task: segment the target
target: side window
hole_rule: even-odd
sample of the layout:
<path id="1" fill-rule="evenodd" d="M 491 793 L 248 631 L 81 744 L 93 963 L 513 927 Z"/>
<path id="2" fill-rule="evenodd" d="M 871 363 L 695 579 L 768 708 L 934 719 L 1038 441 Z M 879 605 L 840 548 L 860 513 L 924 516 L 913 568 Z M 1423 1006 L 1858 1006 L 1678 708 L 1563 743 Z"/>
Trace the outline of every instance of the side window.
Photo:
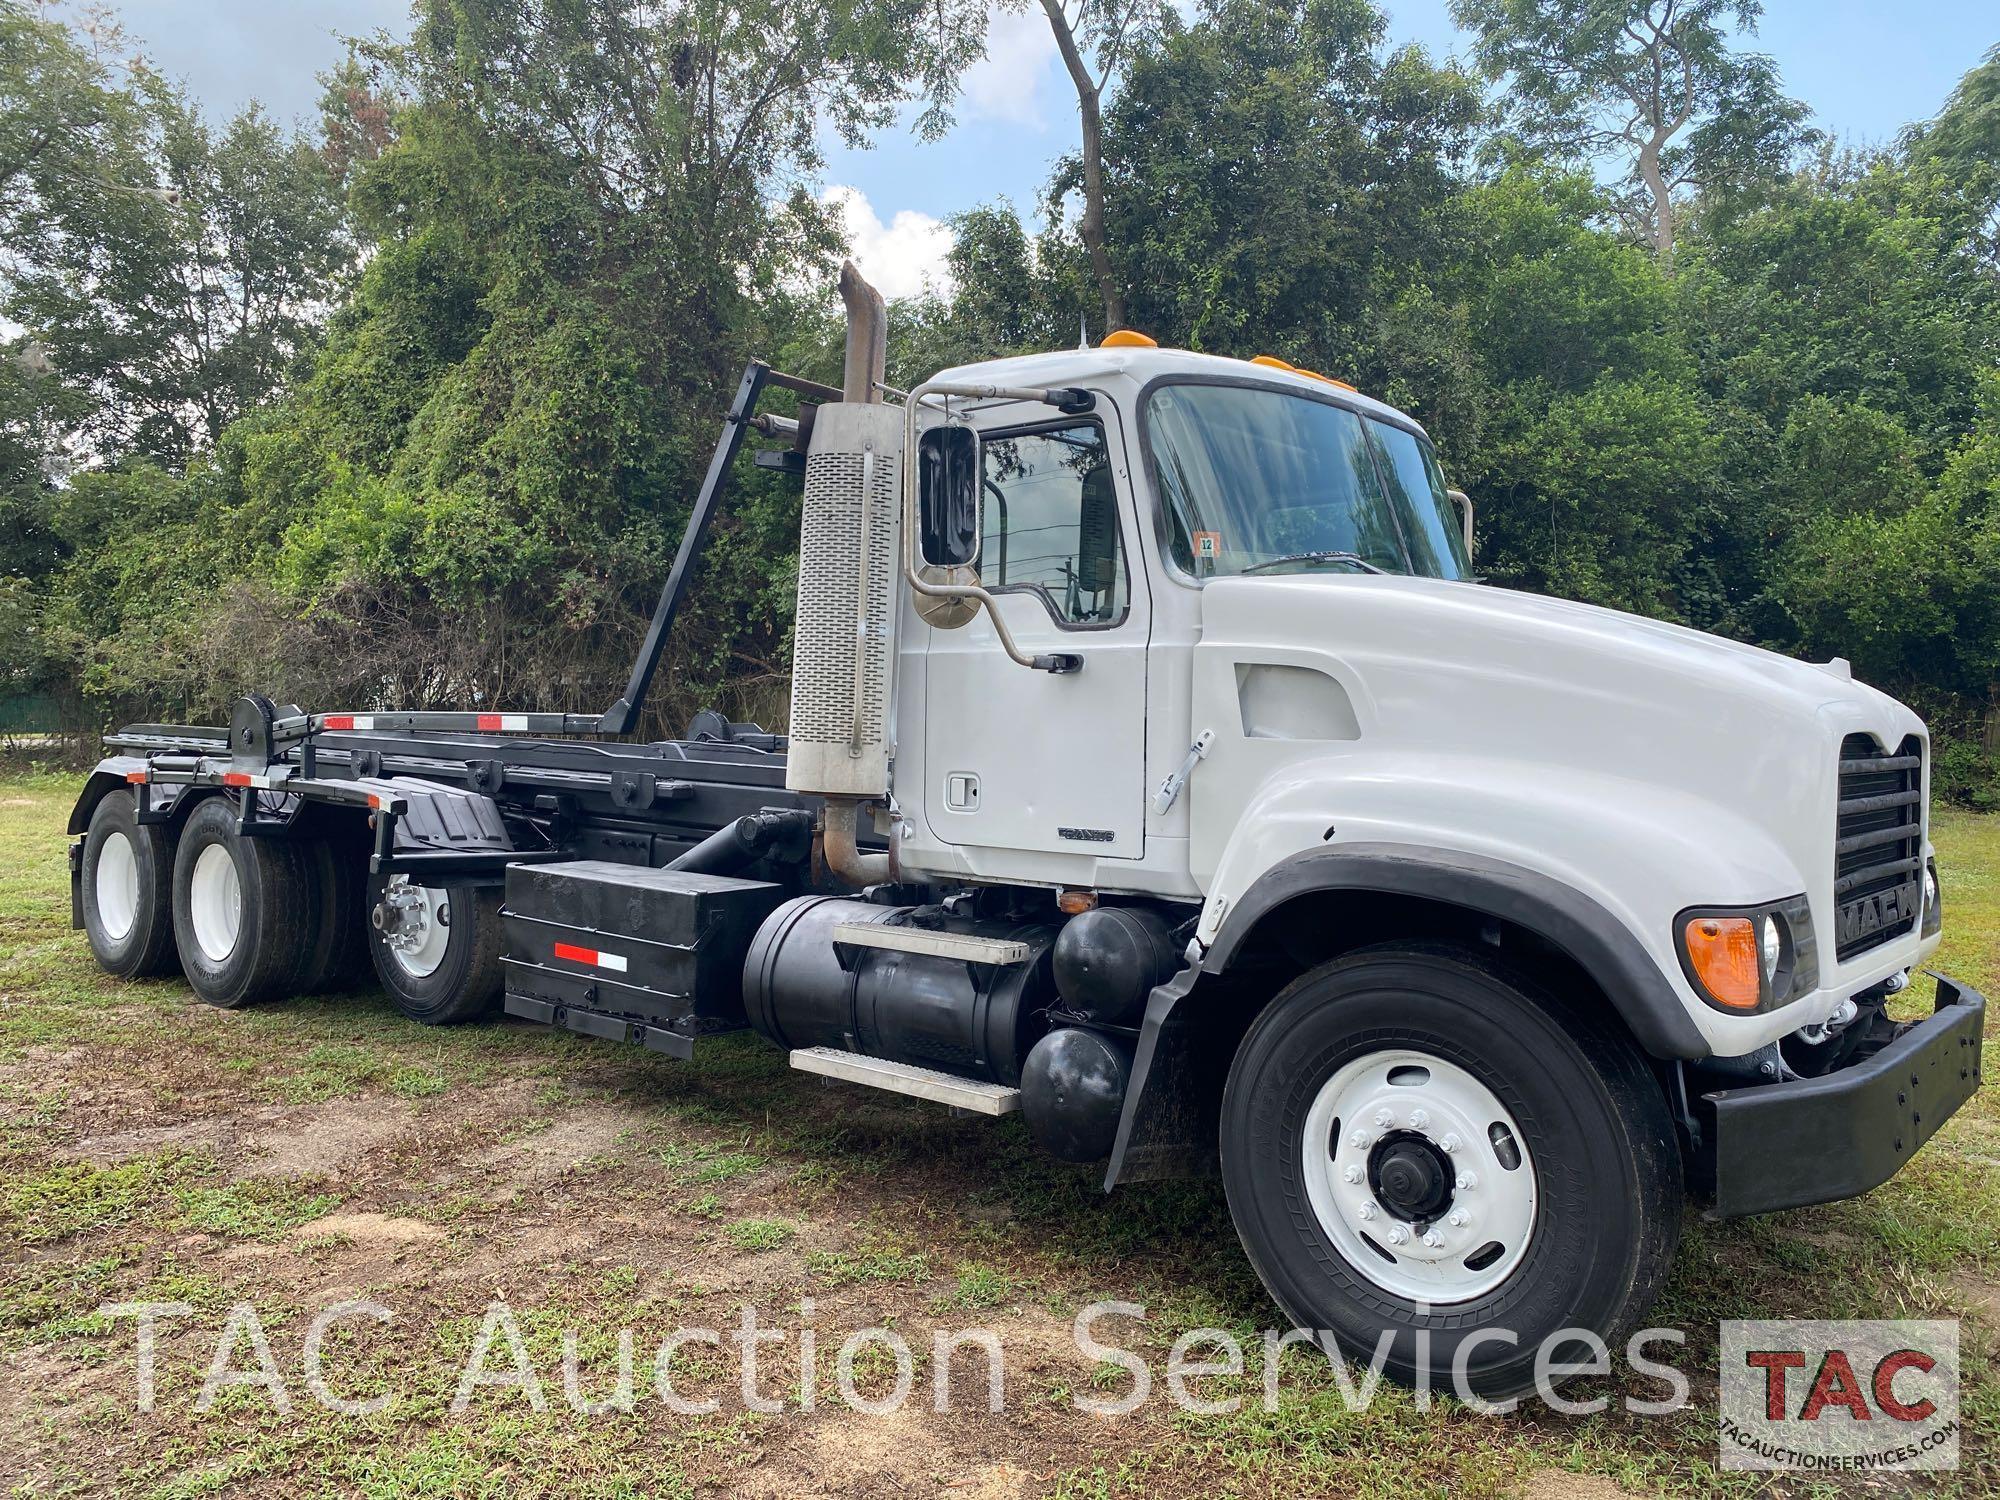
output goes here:
<path id="1" fill-rule="evenodd" d="M 1090 421 L 1067 426 L 988 438 L 983 445 L 982 533 L 979 568 L 982 584 L 990 590 L 1015 589 L 1039 592 L 1059 622 L 1078 626 L 1114 624 L 1127 614 L 1128 582 L 1120 547 L 1115 483 L 1101 427 Z"/>

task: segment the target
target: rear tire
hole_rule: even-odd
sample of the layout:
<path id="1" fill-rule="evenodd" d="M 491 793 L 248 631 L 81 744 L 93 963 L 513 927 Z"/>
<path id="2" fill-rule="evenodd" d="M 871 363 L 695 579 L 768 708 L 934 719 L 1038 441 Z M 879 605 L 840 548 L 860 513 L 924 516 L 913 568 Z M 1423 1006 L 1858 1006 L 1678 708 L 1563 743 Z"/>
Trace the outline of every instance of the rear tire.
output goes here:
<path id="1" fill-rule="evenodd" d="M 1241 1240 L 1269 1292 L 1299 1327 L 1332 1331 L 1347 1355 L 1368 1363 L 1384 1330 L 1395 1331 L 1385 1372 L 1404 1384 L 1417 1384 L 1421 1363 L 1433 1389 L 1452 1390 L 1454 1357 L 1465 1343 L 1471 1391 L 1493 1400 L 1533 1390 L 1536 1348 L 1559 1329 L 1582 1328 L 1614 1340 L 1647 1308 L 1664 1278 L 1681 1230 L 1682 1178 L 1674 1127 L 1659 1085 L 1630 1039 L 1476 952 L 1457 948 L 1363 949 L 1315 969 L 1286 988 L 1254 1022 L 1237 1052 L 1223 1098 L 1221 1142 L 1225 1188 Z M 1573 1340 L 1550 1351 L 1558 1365 L 1586 1357 Z M 1429 1333 L 1428 1354 L 1419 1360 L 1417 1332 Z"/>
<path id="2" fill-rule="evenodd" d="M 296 993 L 314 946 L 320 893 L 305 845 L 283 837 L 244 838 L 236 832 L 236 812 L 226 797 L 207 797 L 189 815 L 181 831 L 174 869 L 173 900 L 174 932 L 184 972 L 197 996 L 208 1004 L 231 1009 Z"/>
<path id="3" fill-rule="evenodd" d="M 319 898 L 313 947 L 301 977 L 300 990 L 306 994 L 336 991 L 357 987 L 369 970 L 367 852 L 362 832 L 336 824 L 309 846 Z"/>
<path id="4" fill-rule="evenodd" d="M 401 877 L 376 877 L 369 886 L 368 942 L 377 975 L 403 1014 L 426 1025 L 456 1024 L 480 1018 L 495 1011 L 502 991 L 500 889 L 467 885 L 419 888 Z"/>
<path id="5" fill-rule="evenodd" d="M 86 834 L 81 873 L 82 907 L 86 934 L 98 964 L 109 973 L 127 979 L 171 973 L 176 966 L 172 892 L 177 838 L 167 825 L 139 825 L 133 794 L 120 788 L 105 795 L 93 810 Z"/>

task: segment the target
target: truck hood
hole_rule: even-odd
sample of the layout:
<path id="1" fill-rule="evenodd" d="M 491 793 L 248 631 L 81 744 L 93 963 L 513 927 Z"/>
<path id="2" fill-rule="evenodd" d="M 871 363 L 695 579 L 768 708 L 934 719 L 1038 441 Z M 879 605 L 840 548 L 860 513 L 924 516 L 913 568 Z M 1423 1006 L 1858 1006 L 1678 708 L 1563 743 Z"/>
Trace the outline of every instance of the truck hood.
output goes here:
<path id="1" fill-rule="evenodd" d="M 1588 697 L 1605 706 L 1624 704 L 1653 716 L 1678 708 L 1701 708 L 1709 730 L 1720 728 L 1708 712 L 1748 697 L 1765 712 L 1816 719 L 1828 708 L 1835 719 L 1887 717 L 1907 732 L 1918 727 L 1910 712 L 1873 688 L 1854 681 L 1845 662 L 1809 663 L 1692 629 L 1594 605 L 1486 586 L 1420 578 L 1305 574 L 1214 580 L 1204 590 L 1205 635 L 1249 615 L 1274 634 L 1377 664 L 1384 672 L 1423 668 L 1456 674 L 1473 669 L 1498 675 L 1518 691 Z M 1463 724 L 1463 704 L 1452 718 Z"/>
<path id="2" fill-rule="evenodd" d="M 1775 883 L 1779 864 L 1792 890 L 1829 888 L 1842 740 L 1861 732 L 1890 749 L 1925 730 L 1911 710 L 1850 676 L 1844 663 L 1817 665 L 1618 611 L 1473 584 L 1396 577 L 1317 574 L 1214 580 L 1203 589 L 1203 637 L 1197 652 L 1213 663 L 1210 681 L 1243 683 L 1257 661 L 1283 662 L 1333 679 L 1310 691 L 1344 698 L 1353 741 L 1342 760 L 1379 763 L 1385 776 L 1470 777 L 1575 794 L 1579 818 L 1593 805 L 1697 809 L 1706 835 L 1767 844 L 1775 857 L 1755 861 Z"/>

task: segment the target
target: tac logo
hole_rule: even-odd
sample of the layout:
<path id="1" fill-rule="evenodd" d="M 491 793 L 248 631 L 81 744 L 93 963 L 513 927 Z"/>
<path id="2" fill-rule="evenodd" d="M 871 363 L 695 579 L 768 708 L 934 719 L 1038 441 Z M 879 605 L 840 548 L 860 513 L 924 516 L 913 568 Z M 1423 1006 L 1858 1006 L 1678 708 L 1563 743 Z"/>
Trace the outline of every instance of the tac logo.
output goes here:
<path id="1" fill-rule="evenodd" d="M 1721 1464 L 1724 1469 L 1799 1469 L 1853 1473 L 1956 1469 L 1959 1445 L 1958 1324 L 1954 1321 L 1854 1321 L 1742 1320 L 1722 1323 L 1720 1427 Z"/>

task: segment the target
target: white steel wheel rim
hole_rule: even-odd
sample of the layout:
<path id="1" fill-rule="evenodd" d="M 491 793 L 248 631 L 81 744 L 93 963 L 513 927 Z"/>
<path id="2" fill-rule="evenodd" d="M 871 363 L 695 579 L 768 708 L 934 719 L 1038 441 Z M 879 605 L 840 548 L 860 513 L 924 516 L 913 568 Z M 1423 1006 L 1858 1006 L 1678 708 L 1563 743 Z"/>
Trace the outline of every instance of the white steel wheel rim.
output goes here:
<path id="1" fill-rule="evenodd" d="M 383 901 L 386 913 L 398 913 L 398 919 L 386 931 L 384 940 L 390 955 L 400 969 L 416 979 L 433 975 L 443 962 L 449 947 L 451 915 L 447 892 L 441 888 L 414 885 L 404 876 L 393 876 L 385 887 Z"/>
<path id="2" fill-rule="evenodd" d="M 122 941 L 135 926 L 138 900 L 138 875 L 136 855 L 130 840 L 123 832 L 112 832 L 103 841 L 98 851 L 95 875 L 94 892 L 99 923 L 106 937 L 114 942 Z"/>
<path id="3" fill-rule="evenodd" d="M 197 944 L 208 959 L 219 964 L 235 951 L 242 921 L 242 887 L 234 858 L 225 844 L 218 842 L 205 846 L 196 858 L 189 884 L 189 916 Z"/>
<path id="4" fill-rule="evenodd" d="M 1307 1113 L 1302 1146 L 1305 1187 L 1319 1226 L 1352 1269 L 1379 1288 L 1411 1301 L 1432 1304 L 1461 1303 L 1485 1295 L 1504 1283 L 1525 1257 L 1536 1229 L 1536 1171 L 1520 1127 L 1490 1088 L 1464 1068 L 1433 1055 L 1413 1050 L 1388 1050 L 1365 1055 L 1344 1065 L 1321 1087 Z M 1370 1162 L 1396 1141 L 1436 1153 L 1435 1160 L 1449 1168 L 1450 1198 L 1436 1218 L 1418 1221 L 1402 1218 L 1378 1197 Z"/>

